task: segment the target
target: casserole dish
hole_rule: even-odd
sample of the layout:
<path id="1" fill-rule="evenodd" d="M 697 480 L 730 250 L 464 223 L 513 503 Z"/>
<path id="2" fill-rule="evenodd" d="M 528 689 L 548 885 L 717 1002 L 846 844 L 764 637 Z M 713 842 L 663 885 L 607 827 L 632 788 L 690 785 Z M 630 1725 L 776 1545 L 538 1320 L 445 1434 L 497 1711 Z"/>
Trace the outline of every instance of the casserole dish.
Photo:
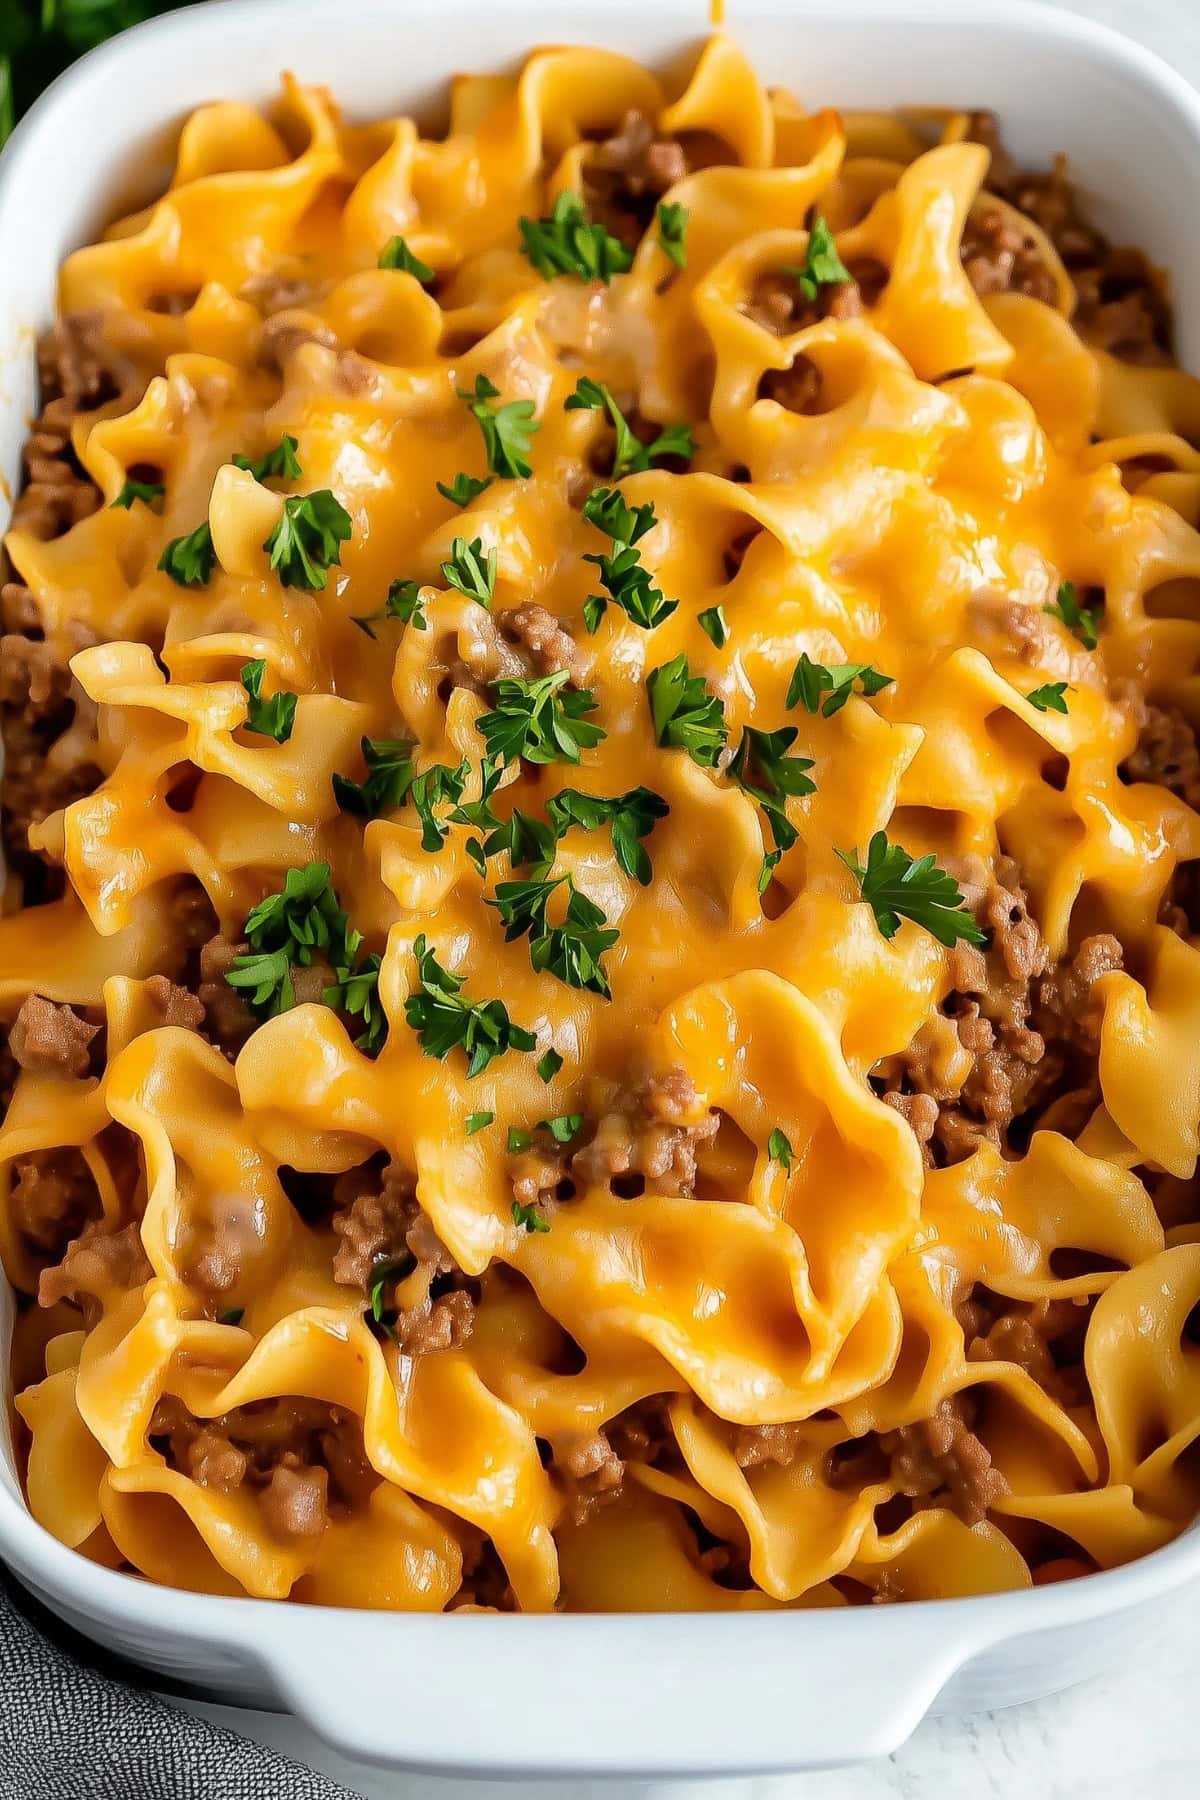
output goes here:
<path id="1" fill-rule="evenodd" d="M 1128 1568 L 1055 1589 L 890 1609 L 740 1618 L 462 1618 L 453 1626 L 406 1618 L 171 1595 L 78 1561 L 26 1517 L 9 1464 L 0 1501 L 0 1547 L 24 1580 L 71 1624 L 156 1671 L 253 1704 L 284 1703 L 352 1753 L 386 1762 L 500 1774 L 674 1774 L 817 1767 L 888 1752 L 933 1704 L 950 1711 L 1011 1703 L 1075 1681 L 1131 1650 L 1197 1556 L 1195 1533 Z M 336 46 L 318 5 L 288 9 L 285 42 L 277 9 L 260 0 L 174 16 L 98 54 L 60 83 L 19 134 L 0 187 L 0 240 L 13 275 L 0 333 L 10 376 L 0 411 L 5 477 L 15 487 L 20 443 L 32 404 L 32 336 L 51 311 L 54 274 L 63 255 L 115 208 L 153 186 L 161 140 L 185 109 L 217 92 L 257 99 L 282 62 L 333 84 L 356 110 L 423 104 L 446 77 L 442 15 L 414 8 L 399 28 L 395 8 L 364 4 L 344 10 Z M 981 102 L 1002 113 L 1019 154 L 1039 163 L 1061 148 L 1107 201 L 1100 223 L 1138 236 L 1155 259 L 1171 266 L 1183 301 L 1200 287 L 1197 251 L 1170 230 L 1188 202 L 1200 147 L 1200 107 L 1185 87 L 1147 56 L 1080 22 L 1021 8 L 981 9 L 967 22 L 947 8 L 863 7 L 847 18 L 761 6 L 731 21 L 751 58 L 798 89 L 854 104 Z M 648 26 L 617 7 L 600 21 L 567 4 L 538 19 L 537 38 L 607 43 L 660 63 L 694 43 L 702 23 L 685 5 L 666 5 Z M 472 63 L 494 68 L 529 47 L 527 27 L 501 9 L 473 23 Z M 398 1739 L 391 1692 L 420 1660 L 423 1706 Z M 1184 309 L 1180 353 L 1194 364 L 1200 349 Z M 77 179 L 78 145 L 99 139 L 85 182 Z M 396 83 L 387 51 L 402 49 L 406 76 Z M 530 1670 L 536 1670 L 536 1721 L 529 1706 Z M 863 58 L 864 37 L 881 46 L 876 59 Z M 464 1734 L 463 1688 L 473 1698 Z"/>

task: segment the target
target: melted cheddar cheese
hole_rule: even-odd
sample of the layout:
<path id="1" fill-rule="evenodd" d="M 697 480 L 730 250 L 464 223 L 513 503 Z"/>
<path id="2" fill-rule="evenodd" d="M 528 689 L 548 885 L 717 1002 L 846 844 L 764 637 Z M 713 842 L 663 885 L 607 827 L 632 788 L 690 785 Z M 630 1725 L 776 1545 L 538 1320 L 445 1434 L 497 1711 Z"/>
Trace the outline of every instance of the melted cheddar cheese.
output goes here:
<path id="1" fill-rule="evenodd" d="M 64 264 L 61 313 L 98 316 L 122 391 L 73 419 L 72 451 L 104 502 L 57 537 L 13 527 L 7 553 L 76 686 L 75 727 L 101 779 L 30 827 L 30 850 L 66 872 L 61 896 L 0 919 L 0 996 L 10 1019 L 31 992 L 104 1026 L 103 1052 L 83 1074 L 23 1065 L 0 1134 L 0 1251 L 12 1283 L 32 1295 L 50 1255 L 21 1210 L 26 1171 L 72 1155 L 90 1183 L 93 1239 L 134 1224 L 146 1262 L 19 1319 L 14 1361 L 35 1517 L 82 1552 L 182 1588 L 378 1607 L 746 1608 L 979 1593 L 1125 1561 L 1170 1539 L 1198 1509 L 1200 1215 L 1190 1187 L 1200 1140 L 1200 949 L 1158 919 L 1200 848 L 1200 815 L 1163 781 L 1128 778 L 1146 704 L 1200 718 L 1200 385 L 1173 367 L 1122 362 L 1076 330 L 1073 280 L 1037 225 L 1022 226 L 1057 297 L 975 290 L 959 249 L 990 164 L 961 117 L 914 121 L 804 109 L 714 36 L 681 91 L 617 54 L 542 50 L 515 76 L 456 79 L 447 136 L 425 139 L 410 119 L 347 124 L 327 93 L 288 81 L 273 111 L 218 103 L 187 120 L 167 193 Z M 645 885 L 620 862 L 607 827 L 566 831 L 552 863 L 620 934 L 602 958 L 611 997 L 533 965 L 527 936 L 506 937 L 495 886 L 530 874 L 441 811 L 445 842 L 431 849 L 411 803 L 365 821 L 339 805 L 333 777 L 363 778 L 360 740 L 411 739 L 417 772 L 468 764 L 466 803 L 480 799 L 481 733 L 505 660 L 504 613 L 536 603 L 565 629 L 602 738 L 573 761 L 509 762 L 490 804 L 541 818 L 559 792 L 659 795 Z M 877 833 L 948 870 L 971 906 L 1015 865 L 1050 980 L 1096 938 L 1117 944 L 1071 1045 L 1096 1075 L 1075 1106 L 1059 1087 L 1007 1138 L 983 1109 L 961 1154 L 914 1130 L 973 1079 L 954 987 L 963 958 L 910 917 L 888 938 L 849 867 Z M 373 1056 L 354 1043 L 362 1023 L 312 994 L 258 1023 L 236 1055 L 155 1009 L 155 977 L 189 983 L 181 896 L 202 894 L 230 944 L 290 871 L 318 863 L 372 953 L 387 1034 Z M 666 199 L 687 211 L 685 266 L 668 256 L 653 218 L 613 279 L 542 278 L 517 228 L 588 185 L 589 159 L 633 111 L 695 153 Z M 387 1312 L 432 1303 L 427 1274 L 396 1272 L 382 1308 L 334 1275 L 330 1213 L 294 1200 L 381 1156 L 405 1172 L 473 1314 L 470 1333 L 410 1355 Z M 281 1525 L 258 1485 L 169 1452 L 163 1401 L 194 1427 L 273 1401 L 314 1403 L 361 1438 L 361 1467 L 312 1529 Z M 690 461 L 626 474 L 619 493 L 654 519 L 636 548 L 671 610 L 648 629 L 612 602 L 593 632 L 584 613 L 608 541 L 581 509 L 614 454 L 605 413 L 566 404 L 583 376 L 605 384 L 632 417 L 691 430 Z M 729 739 L 792 726 L 814 790 L 785 801 L 793 838 L 773 862 L 769 814 L 729 770 L 657 741 L 645 679 L 680 655 L 720 702 Z M 531 1036 L 470 1076 L 462 1048 L 431 1056 L 410 1020 L 421 949 Z M 765 279 L 804 266 L 818 212 L 847 267 L 879 271 L 858 312 L 767 325 L 753 299 Z M 330 490 L 351 526 L 323 589 L 284 586 L 267 553 L 290 496 Z M 671 1072 L 680 1101 L 657 1145 L 695 1158 L 691 1173 L 570 1158 L 599 1129 L 634 1132 L 629 1094 Z M 460 509 L 437 486 L 489 473 L 469 395 L 480 378 L 533 413 L 529 476 L 498 475 Z M 800 654 L 827 668 L 862 663 L 890 679 L 826 715 L 787 698 Z M 247 731 L 242 667 L 259 659 L 266 692 L 298 696 L 286 741 Z M 210 579 L 182 586 L 159 564 L 166 545 L 208 522 Z M 446 581 L 459 538 L 496 557 L 490 608 Z M 621 1484 L 575 1505 L 563 1469 L 595 1473 L 610 1442 L 625 1444 Z M 531 1211 L 513 1198 L 524 1133 L 547 1153 L 550 1185 Z M 1049 611 L 1067 582 L 1100 616 L 1095 649 Z M 400 579 L 420 585 L 419 616 L 361 627 Z M 303 475 L 281 482 L 240 467 L 289 436 Z M 773 380 L 809 368 L 815 403 L 791 411 Z M 128 477 L 150 470 L 162 500 L 113 507 Z M 929 1106 L 912 1105 L 914 1044 L 937 1070 Z M 431 276 L 379 266 L 396 235 Z M 232 1258 L 224 1285 L 197 1272 L 214 1245 Z M 579 1119 L 565 1151 L 537 1122 Z M 649 1454 L 620 1420 L 656 1420 Z M 717 645 L 699 617 L 719 605 L 728 631 Z M 1062 682 L 1066 712 L 1026 697 Z"/>

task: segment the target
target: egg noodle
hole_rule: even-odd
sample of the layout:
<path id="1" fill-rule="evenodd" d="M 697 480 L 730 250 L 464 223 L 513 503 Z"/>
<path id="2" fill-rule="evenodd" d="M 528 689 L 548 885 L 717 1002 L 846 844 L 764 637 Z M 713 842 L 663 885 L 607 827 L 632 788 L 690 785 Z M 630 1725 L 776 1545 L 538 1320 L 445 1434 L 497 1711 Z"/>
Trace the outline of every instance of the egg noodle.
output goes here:
<path id="1" fill-rule="evenodd" d="M 206 105 L 186 120 L 167 193 L 66 260 L 4 597 L 9 909 L 0 924 L 0 994 L 10 1026 L 0 1251 L 22 1303 L 12 1353 L 30 1508 L 50 1533 L 98 1561 L 185 1589 L 385 1608 L 746 1609 L 1007 1590 L 1125 1562 L 1171 1539 L 1200 1505 L 1200 1217 L 1191 1183 L 1200 1140 L 1200 969 L 1187 876 L 1199 854 L 1200 384 L 1172 365 L 1154 280 L 1078 222 L 1059 176 L 1019 178 L 974 115 L 807 112 L 717 34 L 674 85 L 614 53 L 546 49 L 514 75 L 456 78 L 444 137 L 404 119 L 347 124 L 326 92 L 287 80 L 277 106 Z"/>

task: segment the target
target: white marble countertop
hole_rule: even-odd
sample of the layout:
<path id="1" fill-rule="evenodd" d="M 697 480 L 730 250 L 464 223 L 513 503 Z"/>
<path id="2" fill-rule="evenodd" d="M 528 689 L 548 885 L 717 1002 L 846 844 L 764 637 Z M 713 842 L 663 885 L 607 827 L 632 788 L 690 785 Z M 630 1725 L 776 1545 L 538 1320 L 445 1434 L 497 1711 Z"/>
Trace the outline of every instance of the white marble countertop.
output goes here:
<path id="1" fill-rule="evenodd" d="M 652 1790 L 659 1800 L 802 1800 L 1024 1800 L 1194 1800 L 1200 1785 L 1200 1606 L 1175 1608 L 1159 1639 L 1131 1667 L 1043 1702 L 963 1720 L 927 1720 L 900 1751 L 886 1760 L 818 1774 L 717 1782 L 664 1784 Z M 525 1800 L 528 1784 L 439 1780 L 383 1772 L 346 1761 L 291 1718 L 197 1705 L 193 1710 L 291 1754 L 371 1800 Z M 1104 21 L 1141 40 L 1200 86 L 1200 0 L 1057 0 L 1076 11 Z M 617 1800 L 633 1800 L 635 1789 L 610 1783 L 538 1784 L 538 1800 Z"/>

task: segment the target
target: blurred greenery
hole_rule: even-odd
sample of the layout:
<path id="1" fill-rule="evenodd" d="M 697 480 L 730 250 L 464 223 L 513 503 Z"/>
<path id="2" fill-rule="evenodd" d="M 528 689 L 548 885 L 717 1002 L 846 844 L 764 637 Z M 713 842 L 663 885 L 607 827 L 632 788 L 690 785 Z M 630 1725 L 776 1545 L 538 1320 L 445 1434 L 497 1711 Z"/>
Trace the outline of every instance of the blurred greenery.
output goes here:
<path id="1" fill-rule="evenodd" d="M 182 0 L 0 0 L 0 146 L 6 141 L 18 119 L 44 89 L 66 67 L 80 55 L 128 27 L 154 15 L 176 9 Z"/>

